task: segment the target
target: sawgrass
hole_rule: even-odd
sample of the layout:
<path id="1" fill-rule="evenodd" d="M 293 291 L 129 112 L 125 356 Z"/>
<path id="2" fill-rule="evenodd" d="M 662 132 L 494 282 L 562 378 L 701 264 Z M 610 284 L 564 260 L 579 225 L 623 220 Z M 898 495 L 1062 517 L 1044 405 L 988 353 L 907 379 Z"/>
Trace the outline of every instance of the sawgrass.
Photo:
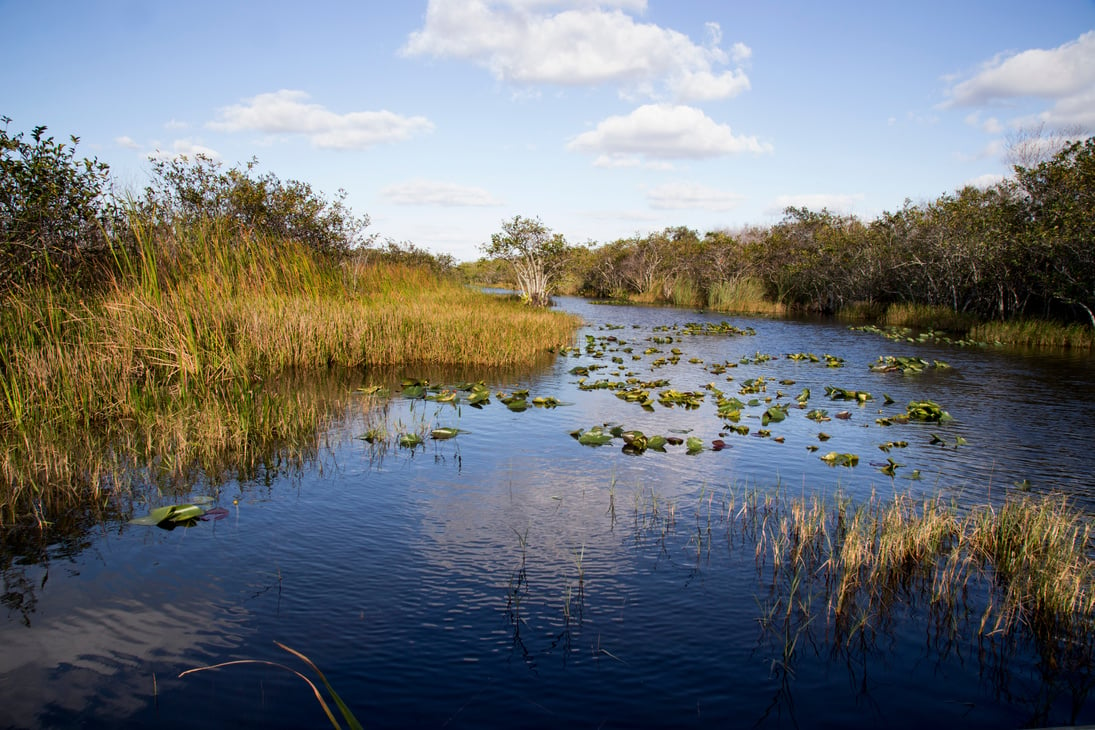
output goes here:
<path id="1" fill-rule="evenodd" d="M 291 241 L 229 231 L 212 225 L 153 232 L 134 224 L 138 243 L 132 254 L 118 254 L 108 284 L 90 293 L 55 283 L 12 291 L 0 304 L 0 334 L 6 345 L 0 353 L 0 525 L 32 514 L 42 524 L 59 505 L 85 496 L 97 500 L 106 484 L 113 489 L 133 467 L 182 478 L 194 469 L 214 471 L 263 459 L 270 450 L 286 449 L 297 457 L 306 452 L 331 416 L 346 404 L 351 388 L 321 399 L 285 380 L 381 366 L 458 366 L 485 369 L 530 365 L 551 357 L 550 352 L 569 343 L 577 323 L 572 317 L 484 295 L 422 269 L 403 265 L 329 259 Z"/>

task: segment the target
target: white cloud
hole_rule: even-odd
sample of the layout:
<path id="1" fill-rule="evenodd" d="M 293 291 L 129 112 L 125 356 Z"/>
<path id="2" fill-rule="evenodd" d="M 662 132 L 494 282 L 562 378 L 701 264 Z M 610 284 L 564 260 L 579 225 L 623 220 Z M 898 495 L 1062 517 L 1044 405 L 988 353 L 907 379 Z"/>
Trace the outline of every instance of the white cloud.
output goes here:
<path id="1" fill-rule="evenodd" d="M 1001 54 L 985 63 L 975 75 L 954 85 L 950 90 L 948 106 L 982 106 L 1024 98 L 1037 98 L 1053 100 L 1056 104 L 1041 116 L 1041 120 L 1056 124 L 1095 124 L 1095 31 L 1088 31 L 1076 39 L 1052 49 L 1032 49 L 1009 55 Z"/>
<path id="2" fill-rule="evenodd" d="M 422 116 L 405 117 L 386 110 L 355 112 L 338 114 L 318 104 L 308 103 L 309 94 L 298 90 L 280 90 L 276 92 L 260 94 L 235 105 L 221 109 L 217 120 L 208 124 L 210 128 L 225 131 L 256 131 L 268 134 L 298 134 L 306 136 L 317 147 L 332 149 L 364 149 L 381 143 L 403 141 L 417 134 L 433 131 L 434 125 Z"/>
<path id="3" fill-rule="evenodd" d="M 1004 127 L 997 117 L 990 117 L 982 119 L 979 112 L 974 112 L 966 116 L 965 121 L 968 125 L 979 128 L 989 134 L 1000 134 L 1004 131 Z"/>
<path id="4" fill-rule="evenodd" d="M 661 185 L 648 191 L 647 198 L 653 208 L 660 209 L 701 209 L 717 211 L 726 211 L 735 207 L 744 199 L 740 194 L 688 182 L 674 182 Z"/>
<path id="5" fill-rule="evenodd" d="M 643 158 L 666 159 L 704 159 L 745 152 L 757 154 L 773 151 L 771 145 L 759 141 L 756 137 L 735 135 L 729 126 L 717 123 L 700 110 L 693 107 L 678 105 L 656 104 L 642 106 L 625 116 L 612 116 L 600 122 L 595 129 L 579 134 L 568 143 L 567 148 L 574 151 L 600 154 L 599 162 L 604 165 L 606 160 L 616 160 L 619 164 Z"/>
<path id="6" fill-rule="evenodd" d="M 190 138 L 184 138 L 173 141 L 170 146 L 170 150 L 162 150 L 158 148 L 147 156 L 151 159 L 158 160 L 170 160 L 181 156 L 185 156 L 192 159 L 198 155 L 202 155 L 213 160 L 220 160 L 220 154 L 211 148 L 196 142 Z"/>
<path id="7" fill-rule="evenodd" d="M 769 210 L 771 212 L 781 212 L 788 207 L 803 207 L 813 211 L 819 211 L 825 209 L 836 212 L 849 213 L 866 197 L 862 194 L 836 194 L 817 193 L 813 194 L 782 195 L 778 196 Z"/>
<path id="8" fill-rule="evenodd" d="M 389 186 L 381 190 L 381 195 L 391 202 L 400 205 L 476 206 L 497 206 L 503 203 L 484 189 L 436 181 L 419 179 Z"/>
<path id="9" fill-rule="evenodd" d="M 1004 180 L 1005 176 L 998 174 L 987 173 L 966 181 L 965 185 L 975 187 L 981 189 L 986 189 L 991 187 Z"/>
<path id="10" fill-rule="evenodd" d="M 738 42 L 729 55 L 720 47 L 721 31 L 716 23 L 707 23 L 708 44 L 699 46 L 683 33 L 649 23 L 638 22 L 628 13 L 645 11 L 645 2 L 616 2 L 512 0 L 429 0 L 424 27 L 411 33 L 401 52 L 409 56 L 429 56 L 467 60 L 487 68 L 498 80 L 519 84 L 553 84 L 567 86 L 615 84 L 628 96 L 670 97 L 682 101 L 728 98 L 749 89 L 749 80 L 741 68 L 722 70 L 731 59 L 741 63 L 752 51 Z"/>
<path id="11" fill-rule="evenodd" d="M 140 145 L 134 140 L 128 136 L 121 136 L 114 139 L 116 145 L 124 148 L 133 150 L 140 149 Z"/>

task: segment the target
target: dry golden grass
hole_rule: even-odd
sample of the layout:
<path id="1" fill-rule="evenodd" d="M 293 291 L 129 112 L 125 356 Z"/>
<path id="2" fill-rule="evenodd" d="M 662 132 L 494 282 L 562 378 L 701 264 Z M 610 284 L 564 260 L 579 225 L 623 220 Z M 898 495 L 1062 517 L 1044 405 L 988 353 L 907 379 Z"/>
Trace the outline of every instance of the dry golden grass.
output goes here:
<path id="1" fill-rule="evenodd" d="M 26 513 L 29 504 L 95 488 L 102 479 L 96 459 L 110 454 L 125 464 L 152 464 L 178 473 L 194 466 L 217 468 L 282 444 L 306 445 L 323 425 L 325 413 L 337 400 L 321 404 L 293 392 L 278 392 L 269 383 L 284 373 L 326 373 L 330 368 L 355 369 L 378 366 L 458 366 L 484 369 L 531 365 L 571 341 L 577 322 L 571 317 L 486 295 L 412 267 L 323 260 L 290 241 L 225 235 L 216 228 L 192 228 L 158 236 L 143 233 L 138 257 L 120 260 L 113 287 L 86 297 L 56 286 L 16 292 L 0 304 L 0 333 L 7 343 L 0 360 L 0 523 Z"/>

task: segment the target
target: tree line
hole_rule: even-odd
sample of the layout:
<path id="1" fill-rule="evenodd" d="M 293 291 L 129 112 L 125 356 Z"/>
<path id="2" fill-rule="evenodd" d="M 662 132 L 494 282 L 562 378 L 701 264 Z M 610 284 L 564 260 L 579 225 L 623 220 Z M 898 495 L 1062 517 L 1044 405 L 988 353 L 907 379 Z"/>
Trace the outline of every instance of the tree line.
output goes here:
<path id="1" fill-rule="evenodd" d="M 645 235 L 582 246 L 566 246 L 539 221 L 515 217 L 483 249 L 488 259 L 464 268 L 482 280 L 500 276 L 489 261 L 519 261 L 524 272 L 516 280 L 521 288 L 548 275 L 549 286 L 589 296 L 654 301 L 718 308 L 728 289 L 745 286 L 772 302 L 793 310 L 831 314 L 851 305 L 881 308 L 891 304 L 923 304 L 988 321 L 1032 317 L 1067 319 L 1095 324 L 1095 137 L 1067 143 L 1054 155 L 1029 167 L 1015 166 L 1013 175 L 987 188 L 969 186 L 926 203 L 905 202 L 902 208 L 868 221 L 824 209 L 788 208 L 776 225 L 701 233 L 683 226 Z M 525 292 L 531 302 L 551 291 Z M 538 279 L 526 273 L 539 264 Z"/>

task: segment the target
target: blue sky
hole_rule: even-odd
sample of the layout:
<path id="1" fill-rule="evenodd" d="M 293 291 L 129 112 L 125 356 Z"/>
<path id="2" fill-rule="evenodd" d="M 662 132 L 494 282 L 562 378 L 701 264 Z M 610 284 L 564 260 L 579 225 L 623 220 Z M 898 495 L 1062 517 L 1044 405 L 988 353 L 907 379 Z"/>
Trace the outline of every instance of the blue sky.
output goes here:
<path id="1" fill-rule="evenodd" d="M 899 2 L 719 2 L 711 0 L 367 0 L 359 2 L 91 0 L 0 0 L 7 70 L 0 77 L 0 115 L 11 117 L 9 133 L 45 124 L 56 137 L 81 136 L 79 153 L 108 162 L 121 186 L 136 190 L 148 183 L 149 156 L 205 153 L 229 165 L 258 157 L 261 170 L 309 183 L 330 197 L 343 187 L 353 210 L 371 217 L 370 233 L 471 261 L 506 218 L 535 215 L 573 243 L 604 242 L 680 224 L 703 231 L 777 222 L 785 205 L 823 207 L 868 218 L 1007 174 L 1005 142 L 1018 128 L 1040 123 L 1095 130 L 1095 3 L 1090 0 Z"/>

